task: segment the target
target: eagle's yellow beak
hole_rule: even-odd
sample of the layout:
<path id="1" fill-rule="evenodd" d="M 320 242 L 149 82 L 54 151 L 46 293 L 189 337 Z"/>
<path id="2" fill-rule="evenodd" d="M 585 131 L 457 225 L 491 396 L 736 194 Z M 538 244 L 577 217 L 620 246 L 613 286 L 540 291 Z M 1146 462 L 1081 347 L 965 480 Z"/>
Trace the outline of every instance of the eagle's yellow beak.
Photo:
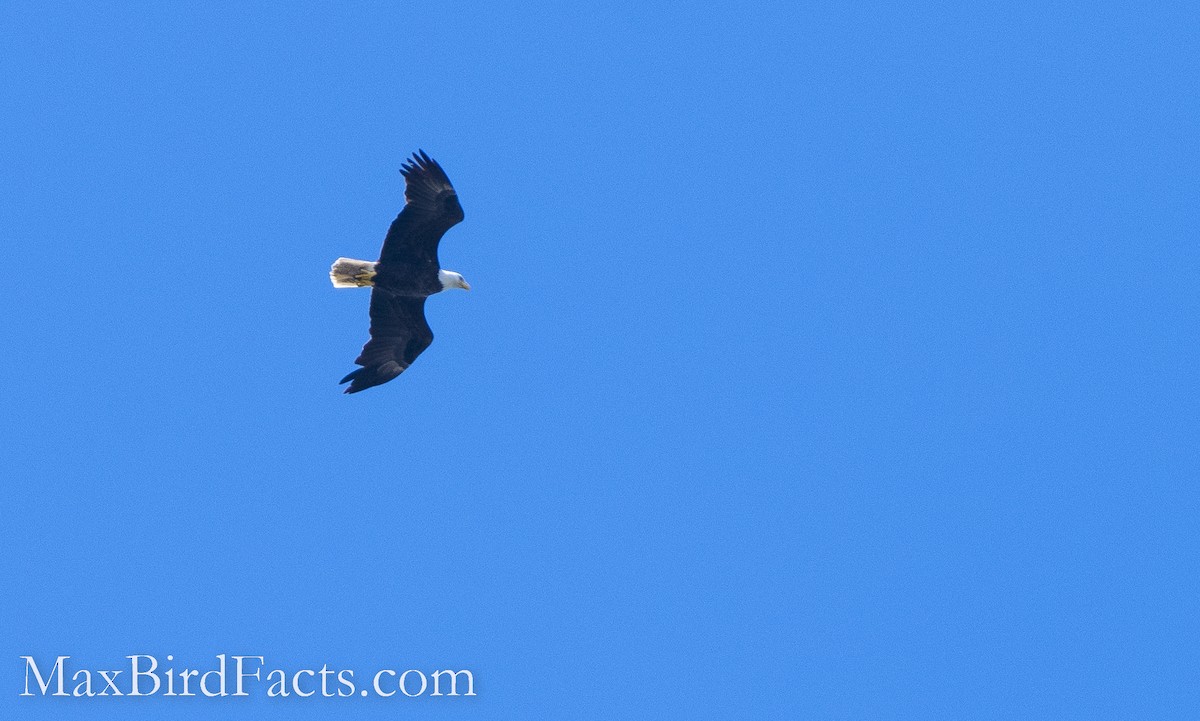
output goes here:
<path id="1" fill-rule="evenodd" d="M 461 285 L 460 287 L 465 290 L 471 290 L 471 287 L 469 283 L 464 279 L 461 281 Z"/>

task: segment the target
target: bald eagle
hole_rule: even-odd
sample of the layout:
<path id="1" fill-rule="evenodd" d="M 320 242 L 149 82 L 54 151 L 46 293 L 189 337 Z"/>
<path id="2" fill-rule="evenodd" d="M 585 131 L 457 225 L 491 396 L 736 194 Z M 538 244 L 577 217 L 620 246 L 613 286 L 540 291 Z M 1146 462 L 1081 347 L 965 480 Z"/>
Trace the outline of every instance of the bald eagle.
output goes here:
<path id="1" fill-rule="evenodd" d="M 426 297 L 450 288 L 471 289 L 460 273 L 441 269 L 438 260 L 438 244 L 445 232 L 465 218 L 456 193 L 443 169 L 420 149 L 403 164 L 406 205 L 392 223 L 384 240 L 379 260 L 373 262 L 340 257 L 331 266 L 330 277 L 335 288 L 371 287 L 370 308 L 370 338 L 354 362 L 361 367 L 346 375 L 339 383 L 351 382 L 345 393 L 355 393 L 398 377 L 432 343 L 433 334 L 425 318 L 424 309 Z"/>

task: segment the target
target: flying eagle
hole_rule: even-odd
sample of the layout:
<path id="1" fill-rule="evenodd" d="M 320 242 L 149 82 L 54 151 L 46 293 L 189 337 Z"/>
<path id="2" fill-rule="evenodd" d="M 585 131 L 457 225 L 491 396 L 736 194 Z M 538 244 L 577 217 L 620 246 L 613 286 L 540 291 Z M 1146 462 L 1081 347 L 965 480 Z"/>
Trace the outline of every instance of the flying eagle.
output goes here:
<path id="1" fill-rule="evenodd" d="M 351 382 L 345 393 L 353 393 L 388 382 L 402 373 L 433 342 L 433 334 L 425 318 L 424 309 L 426 297 L 450 288 L 471 289 L 460 273 L 440 269 L 437 251 L 439 242 L 446 231 L 465 218 L 456 193 L 443 169 L 420 149 L 411 159 L 404 162 L 401 172 L 405 179 L 405 206 L 391 225 L 383 243 L 379 260 L 373 262 L 340 257 L 331 266 L 330 277 L 335 288 L 372 287 L 370 303 L 370 338 L 354 362 L 361 367 L 346 375 L 339 383 Z"/>

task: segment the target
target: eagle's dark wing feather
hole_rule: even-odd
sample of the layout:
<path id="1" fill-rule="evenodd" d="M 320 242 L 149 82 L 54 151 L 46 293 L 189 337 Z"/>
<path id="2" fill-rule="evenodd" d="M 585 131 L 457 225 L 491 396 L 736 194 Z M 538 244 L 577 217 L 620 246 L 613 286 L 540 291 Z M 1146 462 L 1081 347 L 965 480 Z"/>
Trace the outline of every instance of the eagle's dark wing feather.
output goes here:
<path id="1" fill-rule="evenodd" d="M 364 367 L 351 372 L 339 382 L 352 381 L 345 393 L 353 393 L 390 381 L 399 375 L 432 343 L 433 334 L 424 316 L 425 299 L 417 297 L 395 297 L 380 289 L 372 289 L 370 305 L 370 339 L 364 346 L 355 363 Z"/>
<path id="2" fill-rule="evenodd" d="M 437 263 L 437 250 L 440 239 L 449 228 L 463 220 L 464 214 L 454 189 L 442 168 L 423 151 L 419 151 L 403 164 L 401 171 L 406 181 L 406 205 L 391 225 L 382 247 L 380 261 L 384 263 Z"/>

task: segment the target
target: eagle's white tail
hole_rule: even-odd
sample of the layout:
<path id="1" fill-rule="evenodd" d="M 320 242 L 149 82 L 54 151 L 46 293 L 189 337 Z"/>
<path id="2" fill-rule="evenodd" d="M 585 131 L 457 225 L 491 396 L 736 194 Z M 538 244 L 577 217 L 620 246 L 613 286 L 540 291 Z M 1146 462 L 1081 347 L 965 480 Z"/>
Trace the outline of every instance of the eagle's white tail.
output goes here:
<path id="1" fill-rule="evenodd" d="M 376 273 L 376 263 L 372 262 L 341 257 L 336 260 L 331 267 L 330 277 L 334 287 L 339 288 L 347 288 L 373 286 Z"/>

